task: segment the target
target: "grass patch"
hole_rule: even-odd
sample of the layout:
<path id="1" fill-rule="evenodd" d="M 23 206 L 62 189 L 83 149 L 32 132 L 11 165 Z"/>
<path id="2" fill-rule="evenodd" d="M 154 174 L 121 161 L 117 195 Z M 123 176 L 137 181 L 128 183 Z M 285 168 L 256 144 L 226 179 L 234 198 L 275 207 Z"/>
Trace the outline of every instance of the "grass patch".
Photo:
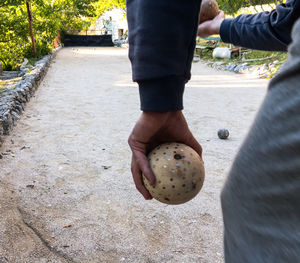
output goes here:
<path id="1" fill-rule="evenodd" d="M 275 60 L 280 61 L 277 63 L 284 63 L 284 62 L 287 58 L 288 54 L 285 52 L 281 52 L 265 51 L 251 50 L 247 50 L 243 55 L 243 57 L 245 61 L 249 60 L 247 63 L 250 65 L 257 65 L 274 62 Z"/>

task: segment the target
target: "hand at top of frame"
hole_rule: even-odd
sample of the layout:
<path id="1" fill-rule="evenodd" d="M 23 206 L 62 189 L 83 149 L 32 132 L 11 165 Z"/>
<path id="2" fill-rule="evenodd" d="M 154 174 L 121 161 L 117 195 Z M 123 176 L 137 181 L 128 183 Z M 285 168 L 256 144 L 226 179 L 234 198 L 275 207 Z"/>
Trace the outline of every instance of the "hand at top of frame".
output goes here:
<path id="1" fill-rule="evenodd" d="M 144 111 L 141 115 L 129 137 L 128 142 L 132 152 L 132 156 L 131 171 L 137 190 L 143 195 L 146 200 L 152 199 L 152 197 L 145 187 L 142 180 L 142 173 L 151 184 L 155 184 L 155 177 L 149 165 L 146 155 L 155 147 L 160 144 L 167 142 L 178 142 L 183 143 L 191 147 L 202 157 L 202 148 L 192 134 L 188 127 L 188 125 L 182 112 L 180 111 L 156 112 Z"/>

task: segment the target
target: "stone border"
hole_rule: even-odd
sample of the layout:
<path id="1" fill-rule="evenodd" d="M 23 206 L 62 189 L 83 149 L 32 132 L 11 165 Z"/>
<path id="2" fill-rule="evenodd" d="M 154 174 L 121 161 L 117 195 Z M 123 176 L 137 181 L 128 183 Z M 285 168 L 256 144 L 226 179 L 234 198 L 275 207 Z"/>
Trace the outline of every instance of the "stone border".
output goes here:
<path id="1" fill-rule="evenodd" d="M 31 71 L 23 76 L 21 81 L 18 82 L 14 87 L 4 90 L 0 99 L 0 147 L 3 140 L 3 136 L 8 135 L 24 110 L 26 102 L 28 102 L 35 92 L 46 73 L 52 59 L 54 58 L 61 47 L 54 50 L 48 55 L 43 57 L 41 60 L 37 61 Z"/>
<path id="2" fill-rule="evenodd" d="M 276 73 L 279 69 L 278 65 L 281 63 L 277 60 L 268 64 L 258 65 L 250 65 L 247 63 L 240 64 L 220 62 L 205 62 L 205 64 L 219 70 L 231 71 L 240 74 L 250 74 L 255 75 L 259 78 L 269 78 L 271 75 Z"/>

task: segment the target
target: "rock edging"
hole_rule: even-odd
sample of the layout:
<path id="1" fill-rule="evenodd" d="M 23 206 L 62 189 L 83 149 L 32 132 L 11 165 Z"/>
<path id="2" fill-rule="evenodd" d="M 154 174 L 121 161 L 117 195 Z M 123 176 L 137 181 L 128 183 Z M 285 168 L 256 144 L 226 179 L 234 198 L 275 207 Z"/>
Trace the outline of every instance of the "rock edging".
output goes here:
<path id="1" fill-rule="evenodd" d="M 8 135 L 24 110 L 26 102 L 28 102 L 35 92 L 46 73 L 51 61 L 55 56 L 61 47 L 59 47 L 52 51 L 51 54 L 44 56 L 41 60 L 37 61 L 31 71 L 23 76 L 21 81 L 20 81 L 13 87 L 2 91 L 2 96 L 0 93 L 0 146 L 3 139 L 3 136 Z"/>
<path id="2" fill-rule="evenodd" d="M 280 62 L 277 60 L 273 62 L 268 64 L 258 65 L 249 65 L 248 63 L 238 64 L 234 63 L 216 62 L 206 62 L 206 65 L 211 66 L 211 67 L 219 70 L 223 70 L 230 71 L 240 74 L 253 74 L 260 78 L 268 78 L 273 74 L 274 74 L 279 70 L 279 66 Z"/>

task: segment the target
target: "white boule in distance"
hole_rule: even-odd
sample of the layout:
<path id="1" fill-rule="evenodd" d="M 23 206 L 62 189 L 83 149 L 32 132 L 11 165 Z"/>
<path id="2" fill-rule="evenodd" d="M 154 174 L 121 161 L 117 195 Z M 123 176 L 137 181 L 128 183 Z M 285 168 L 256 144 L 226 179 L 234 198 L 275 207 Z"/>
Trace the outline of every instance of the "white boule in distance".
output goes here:
<path id="1" fill-rule="evenodd" d="M 167 143 L 160 145 L 151 151 L 148 156 L 148 160 L 151 168 L 156 178 L 156 183 L 152 187 L 143 175 L 143 181 L 146 188 L 155 199 L 166 204 L 181 204 L 187 202 L 196 196 L 202 188 L 205 176 L 203 161 L 196 151 L 195 151 L 190 147 L 184 144 L 178 143 Z"/>

